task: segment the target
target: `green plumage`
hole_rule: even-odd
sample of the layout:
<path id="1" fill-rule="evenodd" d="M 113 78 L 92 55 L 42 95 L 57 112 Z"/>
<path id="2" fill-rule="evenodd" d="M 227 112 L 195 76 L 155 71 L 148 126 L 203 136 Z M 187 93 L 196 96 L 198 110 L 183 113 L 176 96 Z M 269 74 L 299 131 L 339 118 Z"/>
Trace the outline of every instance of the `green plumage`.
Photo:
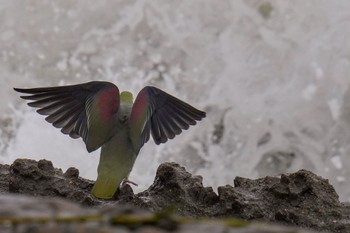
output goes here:
<path id="1" fill-rule="evenodd" d="M 24 89 L 15 88 L 16 91 L 27 94 L 21 98 L 32 101 L 29 106 L 38 108 L 37 113 L 47 115 L 46 120 L 73 138 L 81 137 L 84 141 L 89 152 L 93 151 L 101 147 L 100 161 L 98 167 L 98 175 L 92 191 L 93 195 L 99 198 L 106 199 L 112 198 L 119 186 L 127 180 L 141 148 L 149 139 L 151 134 L 156 144 L 164 143 L 169 139 L 173 138 L 191 125 L 205 117 L 205 113 L 155 87 L 147 86 L 140 91 L 133 104 L 133 98 L 131 92 L 122 92 L 119 96 L 119 89 L 112 83 L 95 81 L 87 83 L 67 86 Z"/>
<path id="2" fill-rule="evenodd" d="M 132 108 L 132 95 L 130 99 L 121 98 L 120 106 L 116 120 L 117 122 L 115 135 L 107 142 L 102 146 L 98 168 L 98 175 L 92 191 L 93 195 L 100 198 L 107 199 L 111 198 L 116 191 L 119 185 L 123 180 L 128 178 L 137 156 L 137 154 L 133 147 L 132 142 L 129 136 L 129 121 L 128 121 Z"/>

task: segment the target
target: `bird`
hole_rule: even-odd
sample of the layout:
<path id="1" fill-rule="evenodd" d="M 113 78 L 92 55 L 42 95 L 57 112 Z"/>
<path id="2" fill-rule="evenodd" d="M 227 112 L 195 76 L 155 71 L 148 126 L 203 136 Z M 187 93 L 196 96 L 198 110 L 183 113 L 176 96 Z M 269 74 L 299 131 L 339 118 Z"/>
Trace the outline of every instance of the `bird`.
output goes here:
<path id="1" fill-rule="evenodd" d="M 89 153 L 101 148 L 99 162 L 97 169 L 97 177 L 92 189 L 92 195 L 100 199 L 112 199 L 119 187 L 121 189 L 126 183 L 136 184 L 128 179 L 130 173 L 141 149 L 145 143 L 149 141 L 151 135 L 156 145 L 166 142 L 206 117 L 206 113 L 154 86 L 145 86 L 137 95 L 135 101 L 131 92 L 127 91 L 120 92 L 115 84 L 105 81 L 91 81 L 86 83 L 49 87 L 25 88 L 13 88 L 17 92 L 22 93 L 21 98 L 28 101 L 28 105 L 37 109 L 37 113 L 46 116 L 45 120 L 61 130 L 61 132 L 75 139 L 82 138 Z"/>

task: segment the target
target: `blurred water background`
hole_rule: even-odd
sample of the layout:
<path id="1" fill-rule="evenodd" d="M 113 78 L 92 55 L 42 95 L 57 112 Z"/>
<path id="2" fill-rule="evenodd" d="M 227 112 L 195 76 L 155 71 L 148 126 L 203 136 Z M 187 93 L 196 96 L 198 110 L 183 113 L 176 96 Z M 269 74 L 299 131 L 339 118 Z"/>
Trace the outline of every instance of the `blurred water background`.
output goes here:
<path id="1" fill-rule="evenodd" d="M 129 0 L 65 0 L 55 1 L 33 0 L 1 0 L 0 5 L 0 133 L 0 163 L 10 163 L 17 158 L 49 159 L 58 167 L 65 169 L 71 166 L 79 168 L 81 176 L 95 179 L 99 151 L 88 155 L 81 140 L 73 140 L 45 122 L 43 118 L 25 104 L 11 88 L 63 85 L 80 83 L 92 80 L 108 80 L 118 85 L 120 90 L 130 90 L 136 95 L 144 85 L 155 85 L 201 109 L 208 111 L 206 119 L 166 144 L 156 147 L 152 140 L 143 148 L 130 178 L 141 185 L 135 191 L 149 186 L 152 182 L 158 165 L 165 161 L 174 161 L 186 167 L 188 171 L 203 176 L 205 185 L 217 186 L 227 184 L 233 185 L 235 175 L 253 178 L 295 171 L 303 168 L 309 169 L 326 178 L 334 185 L 342 201 L 350 201 L 350 1 L 304 0 L 288 1 L 266 0 L 197 1 Z"/>

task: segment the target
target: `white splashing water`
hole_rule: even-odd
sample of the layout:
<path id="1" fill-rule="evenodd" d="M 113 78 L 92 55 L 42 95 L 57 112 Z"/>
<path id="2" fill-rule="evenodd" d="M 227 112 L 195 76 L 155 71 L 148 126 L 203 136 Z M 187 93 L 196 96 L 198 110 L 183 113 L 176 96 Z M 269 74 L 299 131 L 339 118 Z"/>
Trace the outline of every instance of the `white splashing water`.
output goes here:
<path id="1" fill-rule="evenodd" d="M 67 0 L 55 2 L 21 2 L 6 0 L 0 5 L 0 40 L 1 80 L 0 105 L 3 113 L 0 119 L 1 132 L 0 137 L 1 161 L 7 164 L 20 157 L 52 160 L 55 166 L 65 169 L 71 166 L 79 167 L 82 176 L 95 179 L 99 152 L 88 154 L 80 140 L 74 140 L 60 133 L 24 104 L 12 90 L 13 86 L 30 87 L 71 84 L 94 80 L 108 80 L 117 84 L 121 90 L 129 90 L 136 94 L 145 85 L 155 85 L 207 112 L 207 119 L 164 145 L 156 147 L 152 141 L 143 148 L 130 178 L 140 184 L 139 190 L 149 186 L 153 180 L 157 166 L 164 161 L 175 161 L 185 166 L 189 171 L 203 176 L 205 185 L 217 186 L 232 182 L 234 176 L 256 177 L 296 171 L 302 168 L 310 169 L 329 179 L 340 195 L 341 200 L 349 200 L 350 170 L 349 148 L 350 136 L 350 60 L 349 55 L 350 2 L 346 0 L 332 1 L 321 0 L 301 1 L 204 1 L 199 4 L 192 1 L 106 1 L 78 0 L 73 3 Z"/>

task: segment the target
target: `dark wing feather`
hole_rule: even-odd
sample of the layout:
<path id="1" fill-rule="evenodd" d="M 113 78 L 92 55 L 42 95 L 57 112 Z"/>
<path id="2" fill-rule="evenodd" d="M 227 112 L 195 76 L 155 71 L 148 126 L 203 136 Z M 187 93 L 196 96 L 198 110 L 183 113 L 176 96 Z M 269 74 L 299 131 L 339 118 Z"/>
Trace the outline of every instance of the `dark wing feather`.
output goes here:
<path id="1" fill-rule="evenodd" d="M 136 99 L 130 117 L 130 137 L 137 151 L 149 140 L 149 135 L 151 134 L 156 144 L 164 143 L 169 139 L 171 139 L 182 132 L 182 130 L 188 129 L 190 125 L 194 125 L 206 116 L 205 112 L 199 110 L 177 98 L 155 87 L 147 86 L 141 90 Z"/>
<path id="2" fill-rule="evenodd" d="M 115 98 L 119 101 L 119 90 L 114 84 L 107 82 L 94 81 L 82 84 L 56 87 L 32 88 L 25 89 L 23 88 L 14 88 L 15 91 L 26 94 L 20 98 L 27 100 L 32 100 L 27 104 L 32 107 L 38 108 L 37 112 L 42 115 L 46 115 L 45 120 L 52 124 L 55 128 L 61 128 L 61 132 L 68 135 L 73 138 L 82 137 L 87 146 L 89 152 L 96 149 L 101 145 L 95 145 L 91 146 L 87 143 L 89 135 L 88 121 L 90 112 L 87 109 L 88 105 L 91 109 L 91 101 L 87 101 L 94 98 L 104 90 L 115 87 L 117 95 Z"/>

